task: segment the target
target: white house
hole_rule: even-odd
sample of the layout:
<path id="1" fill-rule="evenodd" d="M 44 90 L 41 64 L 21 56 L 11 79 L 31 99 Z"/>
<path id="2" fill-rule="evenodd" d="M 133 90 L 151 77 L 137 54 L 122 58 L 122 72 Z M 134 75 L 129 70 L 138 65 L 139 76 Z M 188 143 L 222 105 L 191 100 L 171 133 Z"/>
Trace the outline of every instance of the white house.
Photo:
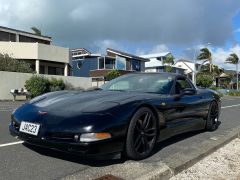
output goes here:
<path id="1" fill-rule="evenodd" d="M 192 74 L 194 69 L 194 62 L 192 62 L 188 60 L 181 59 L 177 61 L 176 61 L 174 65 L 176 67 L 180 68 L 185 69 L 185 74 L 187 74 L 189 78 L 192 78 Z M 201 65 L 200 63 L 195 63 L 196 68 L 195 69 L 197 73 L 200 69 Z"/>
<path id="2" fill-rule="evenodd" d="M 147 68 L 148 67 L 152 67 L 163 66 L 163 60 L 165 60 L 167 56 L 171 55 L 171 53 L 169 52 L 165 52 L 161 53 L 151 54 L 143 55 L 139 56 L 142 57 L 150 60 L 150 61 L 145 63 L 145 67 Z"/>
<path id="3" fill-rule="evenodd" d="M 51 45 L 52 39 L 51 37 L 39 35 L 19 30 L 9 28 L 0 26 L 0 53 L 4 54 L 8 54 L 16 59 L 23 60 L 31 64 L 32 69 L 36 71 L 37 74 L 41 74 L 60 75 L 68 76 L 70 74 L 69 70 L 70 66 L 70 57 L 69 48 L 60 47 Z"/>

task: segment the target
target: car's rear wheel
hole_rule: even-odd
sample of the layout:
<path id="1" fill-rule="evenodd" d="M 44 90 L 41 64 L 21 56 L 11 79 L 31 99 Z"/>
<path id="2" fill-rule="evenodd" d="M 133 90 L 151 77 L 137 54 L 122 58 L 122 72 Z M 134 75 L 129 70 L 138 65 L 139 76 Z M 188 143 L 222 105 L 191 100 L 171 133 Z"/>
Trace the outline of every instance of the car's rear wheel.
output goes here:
<path id="1" fill-rule="evenodd" d="M 207 120 L 206 125 L 206 130 L 211 131 L 213 131 L 217 129 L 219 124 L 219 110 L 217 102 L 213 101 L 210 106 L 209 109 Z"/>
<path id="2" fill-rule="evenodd" d="M 151 154 L 155 144 L 157 136 L 157 123 L 156 118 L 152 111 L 148 108 L 144 107 L 142 107 L 135 113 L 130 123 L 128 130 L 126 142 L 126 154 L 128 158 L 138 160 L 143 159 L 147 157 Z"/>

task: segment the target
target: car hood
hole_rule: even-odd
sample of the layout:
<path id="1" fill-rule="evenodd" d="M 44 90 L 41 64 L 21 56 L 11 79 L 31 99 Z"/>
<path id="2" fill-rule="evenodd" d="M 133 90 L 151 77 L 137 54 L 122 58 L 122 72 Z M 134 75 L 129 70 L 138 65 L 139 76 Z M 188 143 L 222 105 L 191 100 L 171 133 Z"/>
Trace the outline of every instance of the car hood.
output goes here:
<path id="1" fill-rule="evenodd" d="M 100 90 L 96 91 L 88 91 L 84 92 L 70 91 L 65 91 L 47 94 L 42 96 L 38 101 L 30 103 L 40 109 L 51 111 L 57 110 L 59 114 L 59 112 L 73 112 L 71 113 L 78 112 L 96 112 L 116 106 L 127 99 L 133 98 L 137 96 L 138 95 L 131 92 L 108 91 L 102 91 Z"/>

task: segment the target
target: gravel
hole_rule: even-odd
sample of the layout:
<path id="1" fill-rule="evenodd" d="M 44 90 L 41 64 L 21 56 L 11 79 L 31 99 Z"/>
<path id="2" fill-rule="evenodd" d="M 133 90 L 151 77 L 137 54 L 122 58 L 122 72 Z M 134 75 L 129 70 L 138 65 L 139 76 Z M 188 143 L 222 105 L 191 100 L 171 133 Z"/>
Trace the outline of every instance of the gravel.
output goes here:
<path id="1" fill-rule="evenodd" d="M 199 179 L 212 179 L 221 180 L 226 179 L 235 180 L 240 179 L 240 139 L 238 138 L 237 138 L 232 141 L 213 153 L 203 159 L 191 167 L 183 171 L 170 179 L 171 180 L 178 180 L 182 179 L 186 180 Z"/>

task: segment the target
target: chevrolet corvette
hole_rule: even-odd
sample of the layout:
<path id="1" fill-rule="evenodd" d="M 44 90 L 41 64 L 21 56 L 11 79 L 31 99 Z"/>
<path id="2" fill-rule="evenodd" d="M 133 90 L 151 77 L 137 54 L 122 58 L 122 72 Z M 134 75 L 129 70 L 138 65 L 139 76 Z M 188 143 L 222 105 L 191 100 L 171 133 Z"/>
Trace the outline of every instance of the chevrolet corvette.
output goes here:
<path id="1" fill-rule="evenodd" d="M 214 131 L 218 128 L 221 105 L 221 100 L 219 96 L 215 91 L 208 89 L 199 89 L 186 77 L 182 75 L 170 73 L 131 73 L 117 78 L 108 82 L 98 89 L 85 91 L 59 91 L 41 95 L 24 104 L 13 112 L 11 116 L 11 122 L 9 126 L 10 133 L 14 136 L 30 144 L 63 151 L 85 155 L 99 155 L 106 154 L 121 153 L 131 159 L 138 160 L 143 159 L 151 155 L 154 147 L 156 143 L 181 133 L 203 129 L 210 131 Z"/>

